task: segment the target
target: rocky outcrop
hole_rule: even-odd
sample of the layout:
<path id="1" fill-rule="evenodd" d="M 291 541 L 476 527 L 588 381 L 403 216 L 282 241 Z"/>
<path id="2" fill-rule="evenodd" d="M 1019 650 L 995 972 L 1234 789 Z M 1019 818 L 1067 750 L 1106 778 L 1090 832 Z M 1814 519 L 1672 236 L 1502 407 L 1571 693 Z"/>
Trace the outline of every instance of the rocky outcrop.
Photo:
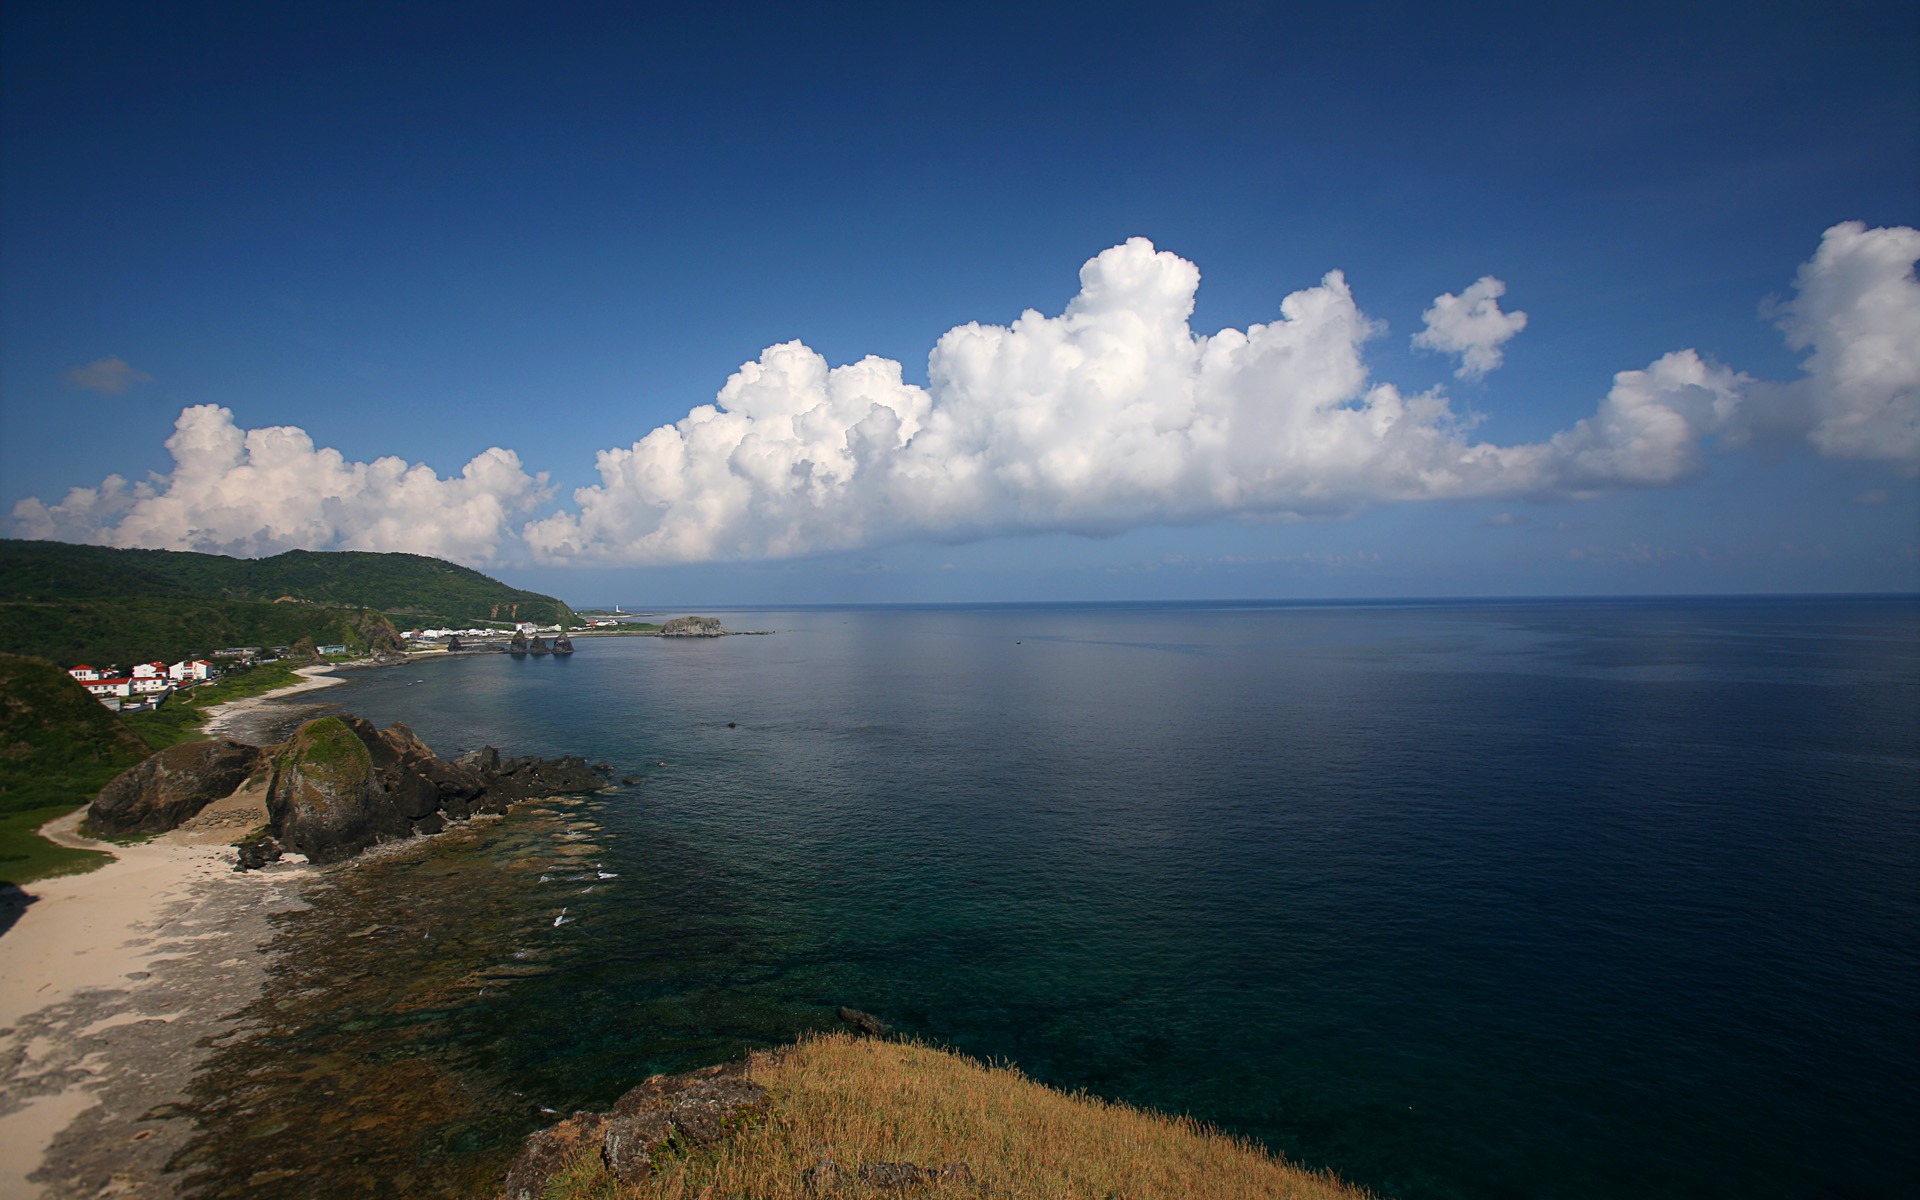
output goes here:
<path id="1" fill-rule="evenodd" d="M 327 862 L 349 857 L 392 830 L 388 812 L 380 803 L 371 755 L 356 733 L 340 718 L 328 717 L 306 722 L 275 754 L 267 799 L 270 829 L 284 847 L 303 853 L 313 862 Z"/>
<path id="2" fill-rule="evenodd" d="M 503 1193 L 510 1200 L 538 1200 L 548 1180 L 578 1154 L 596 1145 L 609 1172 L 626 1185 L 636 1184 L 651 1176 L 654 1157 L 665 1148 L 681 1151 L 718 1143 L 738 1128 L 766 1116 L 768 1092 L 751 1078 L 749 1063 L 735 1062 L 674 1076 L 654 1076 L 622 1095 L 607 1113 L 580 1113 L 529 1138 L 507 1173 Z"/>
<path id="3" fill-rule="evenodd" d="M 273 774 L 268 790 L 269 829 L 282 845 L 320 863 L 345 859 L 376 843 L 442 831 L 448 822 L 465 820 L 478 813 L 501 812 L 517 800 L 599 790 L 608 784 L 583 758 L 504 758 L 491 746 L 450 761 L 438 757 L 403 723 L 381 730 L 359 717 L 323 717 L 306 723 L 273 756 Z"/>
<path id="4" fill-rule="evenodd" d="M 654 1076 L 624 1094 L 605 1112 L 580 1112 L 528 1138 L 505 1176 L 502 1193 L 505 1200 L 540 1200 L 550 1180 L 589 1154 L 597 1154 L 608 1174 L 627 1189 L 645 1183 L 662 1155 L 683 1155 L 722 1143 L 737 1131 L 762 1123 L 772 1115 L 772 1096 L 753 1076 L 756 1065 L 776 1064 L 788 1051 L 775 1049 L 738 1061 L 671 1076 Z M 978 1180 L 965 1160 L 925 1166 L 896 1160 L 840 1165 L 823 1144 L 816 1143 L 817 1160 L 798 1175 L 799 1191 L 803 1196 L 868 1195 L 897 1191 L 980 1194 Z"/>
<path id="5" fill-rule="evenodd" d="M 878 1038 L 889 1037 L 892 1031 L 891 1027 L 870 1013 L 845 1006 L 839 1006 L 836 1013 L 841 1020 L 863 1035 Z"/>
<path id="6" fill-rule="evenodd" d="M 670 619 L 660 628 L 659 637 L 713 637 L 724 636 L 726 632 L 718 618 L 701 616 L 688 616 Z"/>
<path id="7" fill-rule="evenodd" d="M 209 804 L 230 795 L 260 766 L 262 753 L 258 748 L 226 740 L 181 743 L 157 752 L 112 780 L 99 794 L 88 811 L 88 828 L 103 835 L 165 832 L 196 815 Z"/>

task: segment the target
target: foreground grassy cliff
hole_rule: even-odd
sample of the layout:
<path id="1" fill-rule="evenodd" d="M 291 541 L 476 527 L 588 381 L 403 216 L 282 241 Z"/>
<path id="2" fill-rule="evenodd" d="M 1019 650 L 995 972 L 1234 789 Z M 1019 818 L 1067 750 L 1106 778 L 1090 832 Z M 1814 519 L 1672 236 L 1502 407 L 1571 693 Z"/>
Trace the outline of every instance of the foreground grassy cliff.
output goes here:
<path id="1" fill-rule="evenodd" d="M 1215 1133 L 1192 1122 L 1050 1089 L 1009 1068 L 989 1066 L 929 1047 L 836 1034 L 810 1038 L 788 1051 L 755 1056 L 750 1077 L 767 1091 L 765 1110 L 716 1143 L 663 1150 L 645 1180 L 623 1184 L 607 1171 L 600 1146 L 589 1138 L 542 1191 L 547 1200 L 671 1200 L 739 1196 L 767 1200 L 814 1200 L 821 1196 L 1013 1196 L 1034 1200 L 1189 1200 L 1200 1197 L 1297 1197 L 1303 1200 L 1356 1200 L 1369 1195 L 1324 1174 L 1295 1167 L 1250 1143 Z M 903 1192 L 884 1184 L 888 1172 L 862 1168 L 920 1166 L 929 1175 Z"/>
<path id="2" fill-rule="evenodd" d="M 408 554 L 292 551 L 259 561 L 176 551 L 122 549 L 51 542 L 0 540 L 0 651 L 47 656 L 63 662 L 168 659 L 230 645 L 346 644 L 362 651 L 392 648 L 395 625 L 469 625 L 489 621 L 574 625 L 579 621 L 568 606 L 555 598 L 506 586 L 476 571 L 437 559 Z"/>

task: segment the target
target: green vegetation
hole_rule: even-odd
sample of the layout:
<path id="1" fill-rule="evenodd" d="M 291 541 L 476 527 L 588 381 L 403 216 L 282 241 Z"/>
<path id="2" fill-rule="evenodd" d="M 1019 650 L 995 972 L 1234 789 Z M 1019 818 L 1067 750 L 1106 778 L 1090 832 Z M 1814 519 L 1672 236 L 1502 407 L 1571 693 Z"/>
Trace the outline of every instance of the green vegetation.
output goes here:
<path id="1" fill-rule="evenodd" d="M 108 781 L 146 756 L 150 748 L 52 661 L 0 653 L 0 881 L 16 883 L 90 868 L 107 860 L 106 855 L 57 847 L 34 834 L 40 824 L 91 800 Z"/>
<path id="2" fill-rule="evenodd" d="M 300 646 L 346 644 L 357 654 L 401 648 L 395 624 L 467 626 L 529 620 L 545 624 L 578 625 L 572 610 L 555 598 L 508 587 L 479 573 L 441 560 L 406 554 L 288 552 L 268 559 L 248 560 L 205 554 L 0 539 L 0 651 L 44 656 L 68 665 L 178 659 L 229 646 Z"/>
<path id="3" fill-rule="evenodd" d="M 553 597 L 509 587 L 469 568 L 426 556 L 396 553 L 291 551 L 266 559 L 236 559 L 218 555 L 158 550 L 121 549 L 39 541 L 0 540 L 0 597 L 12 600 L 64 601 L 148 596 L 181 599 L 273 602 L 351 609 L 374 609 L 410 623 L 465 624 L 489 620 L 576 624 L 573 610 Z"/>
<path id="4" fill-rule="evenodd" d="M 0 651 L 40 655 L 71 666 L 83 662 L 100 666 L 157 660 L 172 662 L 188 656 L 203 656 L 226 646 L 293 646 L 297 644 L 348 644 L 361 653 L 399 648 L 398 633 L 380 612 L 261 602 L 136 596 L 119 599 L 95 599 L 61 602 L 0 600 Z"/>
<path id="5" fill-rule="evenodd" d="M 308 774 L 351 782 L 369 776 L 372 770 L 370 753 L 365 745 L 339 717 L 324 717 L 306 723 L 282 754 Z"/>
<path id="6" fill-rule="evenodd" d="M 1251 1143 L 1212 1131 L 1187 1118 L 1173 1118 L 1045 1087 L 1007 1066 L 989 1066 L 930 1047 L 834 1034 L 807 1039 L 786 1053 L 756 1055 L 750 1075 L 768 1091 L 768 1114 L 713 1145 L 657 1153 L 650 1178 L 625 1187 L 607 1171 L 597 1139 L 585 1139 L 566 1168 L 546 1185 L 548 1200 L 695 1200 L 699 1197 L 750 1196 L 767 1200 L 805 1200 L 822 1195 L 873 1196 L 895 1193 L 861 1181 L 857 1173 L 864 1164 L 909 1163 L 931 1168 L 965 1162 L 970 1179 L 920 1182 L 909 1194 L 924 1196 L 1015 1196 L 1037 1200 L 1187 1200 L 1192 1197 L 1290 1197 L 1302 1200 L 1362 1200 L 1369 1195 L 1330 1176 L 1292 1165 Z M 832 1160 L 838 1179 L 819 1180 L 823 1160 Z"/>

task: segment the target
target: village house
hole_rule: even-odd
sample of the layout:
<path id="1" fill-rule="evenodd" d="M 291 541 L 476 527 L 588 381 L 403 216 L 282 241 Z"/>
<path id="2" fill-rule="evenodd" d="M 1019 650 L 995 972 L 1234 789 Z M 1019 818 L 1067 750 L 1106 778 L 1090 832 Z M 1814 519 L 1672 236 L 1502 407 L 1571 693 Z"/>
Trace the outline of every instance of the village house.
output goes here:
<path id="1" fill-rule="evenodd" d="M 169 677 L 176 682 L 184 682 L 189 680 L 197 682 L 212 679 L 213 671 L 212 664 L 204 660 L 186 660 L 167 667 Z"/>
<path id="2" fill-rule="evenodd" d="M 104 700 L 111 698 L 126 698 L 132 695 L 133 680 L 129 677 L 105 677 L 96 672 L 93 679 L 81 681 L 86 690 L 93 695 Z"/>
<path id="3" fill-rule="evenodd" d="M 205 662 L 176 664 L 172 667 L 160 662 L 138 663 L 124 675 L 82 664 L 68 669 L 68 674 L 108 708 L 119 709 L 123 701 L 139 698 L 155 705 L 165 699 L 182 679 L 192 677 L 192 668 L 198 667 L 202 673 L 197 678 L 207 678 L 211 669 Z M 177 668 L 187 668 L 183 674 L 175 674 Z"/>

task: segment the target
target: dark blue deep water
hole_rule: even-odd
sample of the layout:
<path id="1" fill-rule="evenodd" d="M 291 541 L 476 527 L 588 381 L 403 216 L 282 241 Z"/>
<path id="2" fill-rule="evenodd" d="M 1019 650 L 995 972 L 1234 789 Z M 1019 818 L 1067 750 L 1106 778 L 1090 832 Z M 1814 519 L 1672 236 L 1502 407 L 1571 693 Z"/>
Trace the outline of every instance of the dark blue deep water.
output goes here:
<path id="1" fill-rule="evenodd" d="M 645 780 L 591 804 L 605 885 L 545 884 L 569 920 L 528 926 L 564 949 L 553 970 L 443 1014 L 465 1065 L 557 1108 L 604 1104 L 646 1070 L 682 1067 L 831 1023 L 831 1005 L 854 1004 L 924 1038 L 1018 1065 L 1043 1081 L 1198 1117 L 1399 1197 L 1911 1196 L 1920 1141 L 1920 604 L 1910 600 L 1761 599 L 1314 606 L 1066 606 L 725 612 L 729 627 L 777 632 L 722 640 L 582 639 L 572 660 L 467 657 L 363 674 L 326 697 L 381 723 L 404 719 L 444 755 L 489 742 L 518 753 L 583 753 Z"/>

